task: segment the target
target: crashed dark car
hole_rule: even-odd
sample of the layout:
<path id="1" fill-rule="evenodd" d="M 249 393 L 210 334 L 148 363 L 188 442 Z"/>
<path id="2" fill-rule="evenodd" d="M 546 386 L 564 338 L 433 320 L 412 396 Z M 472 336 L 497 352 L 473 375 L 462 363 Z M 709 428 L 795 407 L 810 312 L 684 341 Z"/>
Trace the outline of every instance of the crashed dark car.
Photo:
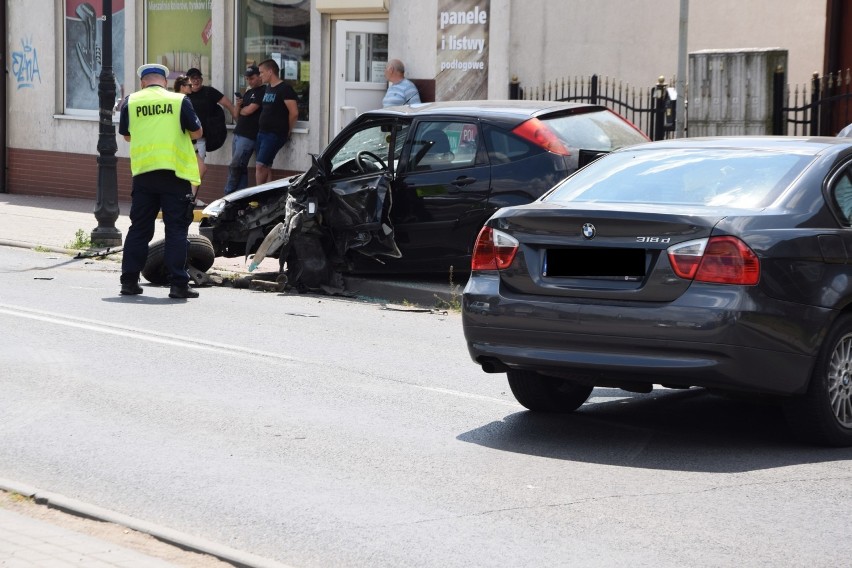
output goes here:
<path id="1" fill-rule="evenodd" d="M 781 402 L 794 432 L 820 444 L 852 446 L 852 139 L 830 138 L 743 137 L 681 140 L 646 144 L 611 153 L 573 175 L 534 203 L 501 209 L 482 227 L 472 259 L 472 272 L 463 294 L 463 327 L 470 355 L 487 372 L 506 372 L 511 390 L 521 404 L 533 411 L 569 412 L 581 407 L 596 385 L 648 393 L 655 384 L 673 388 L 704 387 L 727 393 L 754 394 Z"/>
<path id="2" fill-rule="evenodd" d="M 332 255 L 331 269 L 344 272 L 424 273 L 445 271 L 450 267 L 466 273 L 475 237 L 483 224 L 497 208 L 531 202 L 568 175 L 599 156 L 619 148 L 647 141 L 647 137 L 618 115 L 603 107 L 584 104 L 534 101 L 473 101 L 436 103 L 365 112 L 344 129 L 314 161 L 313 167 L 304 174 L 229 194 L 206 207 L 199 231 L 212 242 L 217 256 L 234 257 L 255 254 L 274 228 L 285 221 L 287 204 L 291 194 L 313 195 L 315 230 L 325 230 L 323 250 Z M 283 235 L 262 252 L 271 255 L 280 241 L 289 240 Z M 279 248 L 278 257 L 284 267 L 287 248 Z"/>

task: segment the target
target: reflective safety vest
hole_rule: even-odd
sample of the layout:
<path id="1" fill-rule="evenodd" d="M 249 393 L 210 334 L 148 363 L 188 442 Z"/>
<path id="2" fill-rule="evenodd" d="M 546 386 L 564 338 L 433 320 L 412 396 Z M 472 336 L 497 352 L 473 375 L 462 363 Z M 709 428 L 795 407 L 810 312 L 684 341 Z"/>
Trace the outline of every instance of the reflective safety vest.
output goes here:
<path id="1" fill-rule="evenodd" d="M 190 136 L 181 129 L 180 112 L 184 95 L 172 92 L 158 86 L 144 88 L 130 95 L 128 101 L 128 118 L 130 137 L 130 150 L 131 170 L 132 176 L 156 170 L 173 170 L 178 178 L 187 180 L 194 185 L 200 185 L 201 181 L 197 159 Z"/>

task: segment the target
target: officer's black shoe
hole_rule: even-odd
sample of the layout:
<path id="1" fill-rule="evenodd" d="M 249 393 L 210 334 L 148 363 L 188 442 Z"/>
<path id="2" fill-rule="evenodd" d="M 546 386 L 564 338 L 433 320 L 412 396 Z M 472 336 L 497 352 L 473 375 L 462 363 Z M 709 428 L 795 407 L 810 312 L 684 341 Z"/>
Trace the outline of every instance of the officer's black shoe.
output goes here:
<path id="1" fill-rule="evenodd" d="M 143 293 L 143 289 L 139 286 L 138 281 L 139 277 L 138 274 L 122 274 L 121 279 L 121 286 L 120 295 L 137 295 Z"/>
<path id="2" fill-rule="evenodd" d="M 120 294 L 125 295 L 135 295 L 142 294 L 143 290 L 138 283 L 126 283 L 121 286 Z"/>
<path id="3" fill-rule="evenodd" d="M 199 293 L 193 289 L 188 286 L 184 286 L 172 285 L 170 289 L 169 297 L 177 299 L 184 299 L 195 298 L 199 297 Z"/>

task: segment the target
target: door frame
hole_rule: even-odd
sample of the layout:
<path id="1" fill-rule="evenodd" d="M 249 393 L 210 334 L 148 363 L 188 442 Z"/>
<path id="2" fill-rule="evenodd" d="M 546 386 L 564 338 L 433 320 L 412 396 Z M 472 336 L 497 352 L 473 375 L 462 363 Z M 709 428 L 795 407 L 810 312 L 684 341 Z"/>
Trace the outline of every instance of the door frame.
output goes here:
<path id="1" fill-rule="evenodd" d="M 389 35 L 389 25 L 387 20 L 338 19 L 332 21 L 331 40 L 331 51 L 329 92 L 330 96 L 328 129 L 328 139 L 331 140 L 349 122 L 356 117 L 359 110 L 345 106 L 346 90 L 375 90 L 380 84 L 385 90 L 388 84 L 384 81 L 367 83 L 351 82 L 345 81 L 346 63 L 346 35 L 350 32 L 358 32 Z"/>

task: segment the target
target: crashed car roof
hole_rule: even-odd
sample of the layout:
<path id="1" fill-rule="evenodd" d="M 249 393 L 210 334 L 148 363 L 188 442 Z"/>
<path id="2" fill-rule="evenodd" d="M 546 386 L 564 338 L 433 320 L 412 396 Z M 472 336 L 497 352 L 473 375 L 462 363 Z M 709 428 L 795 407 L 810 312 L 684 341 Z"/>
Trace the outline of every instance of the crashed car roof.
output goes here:
<path id="1" fill-rule="evenodd" d="M 449 115 L 476 116 L 482 118 L 512 118 L 522 121 L 541 114 L 579 109 L 605 109 L 606 107 L 584 103 L 579 103 L 543 101 L 501 100 L 472 100 L 470 101 L 449 101 L 417 104 L 408 106 L 401 106 L 365 111 L 362 115 L 386 116 L 390 114 L 404 116 L 417 117 L 435 115 Z"/>

